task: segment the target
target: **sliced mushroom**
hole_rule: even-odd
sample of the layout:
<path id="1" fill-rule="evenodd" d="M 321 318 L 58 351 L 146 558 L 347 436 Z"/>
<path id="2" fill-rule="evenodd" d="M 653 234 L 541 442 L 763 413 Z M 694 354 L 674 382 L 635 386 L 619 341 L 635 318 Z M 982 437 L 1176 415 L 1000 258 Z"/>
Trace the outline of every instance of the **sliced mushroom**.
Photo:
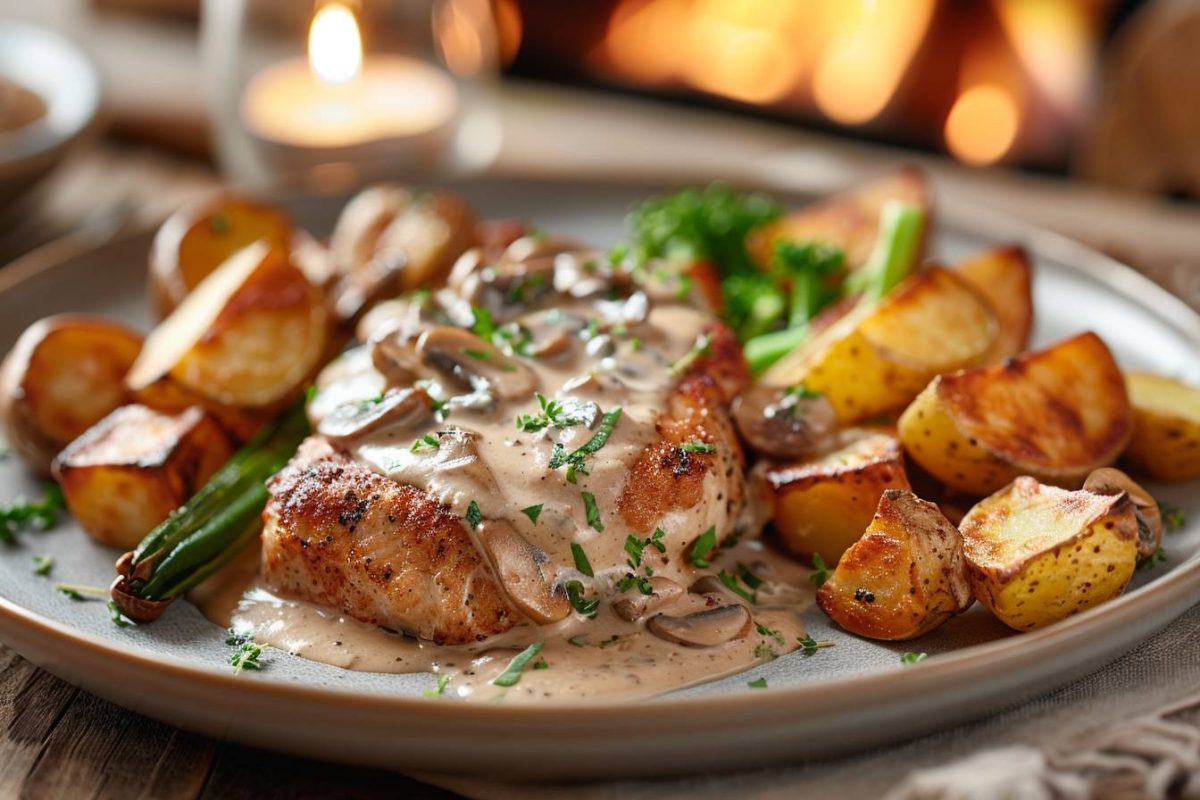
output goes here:
<path id="1" fill-rule="evenodd" d="M 397 331 L 407 331 L 414 335 L 430 324 L 426 314 L 421 303 L 409 298 L 396 298 L 383 301 L 375 305 L 361 317 L 356 330 L 357 339 L 366 342 L 377 339 L 390 332 Z"/>
<path id="2" fill-rule="evenodd" d="M 616 283 L 613 269 L 606 256 L 598 251 L 592 250 L 577 249 L 560 251 L 554 258 L 554 275 L 553 284 L 556 291 L 577 298 L 582 298 L 608 291 Z"/>
<path id="3" fill-rule="evenodd" d="M 386 427 L 395 426 L 416 427 L 430 418 L 431 404 L 429 396 L 420 388 L 391 389 L 377 399 L 365 400 L 343 404 L 322 419 L 317 426 L 317 432 L 334 442 L 344 442 L 358 438 L 370 432 Z"/>
<path id="4" fill-rule="evenodd" d="M 681 617 L 673 617 L 658 613 L 647 621 L 647 631 L 664 640 L 690 647 L 713 647 L 745 636 L 749 633 L 752 623 L 751 615 L 744 606 L 735 604 L 698 612 Z"/>
<path id="5" fill-rule="evenodd" d="M 424 365 L 415 348 L 415 337 L 421 330 L 398 329 L 374 339 L 371 344 L 372 362 L 376 370 L 382 374 L 392 386 L 409 386 L 420 377 L 424 371 Z"/>
<path id="6" fill-rule="evenodd" d="M 1138 543 L 1138 555 L 1145 557 L 1153 555 L 1161 545 L 1163 532 L 1161 514 L 1158 504 L 1148 492 L 1125 473 L 1117 469 L 1106 467 L 1092 471 L 1084 482 L 1083 489 L 1092 493 L 1110 496 L 1125 492 L 1130 498 L 1138 525 L 1139 538 Z"/>
<path id="7" fill-rule="evenodd" d="M 755 384 L 735 399 L 731 409 L 738 429 L 747 442 L 759 453 L 773 458 L 786 459 L 807 458 L 833 446 L 837 423 L 836 413 L 827 399 L 822 395 L 795 389 L 779 389 Z"/>
<path id="8" fill-rule="evenodd" d="M 679 596 L 683 594 L 683 587 L 677 583 L 666 578 L 656 576 L 649 579 L 652 590 L 651 594 L 647 595 L 639 593 L 626 595 L 613 602 L 612 607 L 617 616 L 627 621 L 635 622 L 656 611 Z"/>
<path id="9" fill-rule="evenodd" d="M 438 325 L 422 333 L 417 342 L 416 351 L 424 363 L 435 368 L 477 392 L 488 392 L 501 399 L 511 399 L 529 395 L 537 386 L 536 377 L 529 368 L 515 359 L 510 358 L 492 344 L 461 328 Z"/>
<path id="10" fill-rule="evenodd" d="M 528 542 L 508 523 L 502 520 L 485 520 L 478 527 L 479 539 L 488 552 L 500 583 L 515 606 L 537 624 L 546 624 L 563 619 L 572 611 L 565 589 L 557 582 L 557 568 L 544 551 Z"/>
<path id="11" fill-rule="evenodd" d="M 536 331 L 531 329 L 532 343 L 529 348 L 529 356 L 543 360 L 556 357 L 568 351 L 571 343 L 571 337 L 561 329 L 549 329 Z"/>

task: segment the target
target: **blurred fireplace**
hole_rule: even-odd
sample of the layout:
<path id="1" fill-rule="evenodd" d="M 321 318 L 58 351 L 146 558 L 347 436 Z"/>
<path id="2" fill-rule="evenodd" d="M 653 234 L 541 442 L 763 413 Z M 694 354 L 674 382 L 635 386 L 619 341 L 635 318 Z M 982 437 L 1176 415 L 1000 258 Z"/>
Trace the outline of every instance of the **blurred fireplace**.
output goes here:
<path id="1" fill-rule="evenodd" d="M 1139 3 L 1117 0 L 575 0 L 495 0 L 508 72 L 519 76 L 606 87 L 700 104 L 731 107 L 869 139 L 948 153 L 962 162 L 979 165 L 1004 164 L 1061 171 L 1091 116 L 1102 52 L 1112 33 Z"/>

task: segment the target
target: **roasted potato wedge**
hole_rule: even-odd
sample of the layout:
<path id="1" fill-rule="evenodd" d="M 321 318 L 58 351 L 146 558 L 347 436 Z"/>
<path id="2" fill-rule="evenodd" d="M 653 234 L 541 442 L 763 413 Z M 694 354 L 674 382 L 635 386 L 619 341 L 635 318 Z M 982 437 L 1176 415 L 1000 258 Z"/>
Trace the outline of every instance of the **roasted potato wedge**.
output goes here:
<path id="1" fill-rule="evenodd" d="M 852 424 L 905 406 L 938 374 L 976 363 L 989 352 L 998 332 L 996 318 L 984 300 L 949 270 L 934 266 L 908 278 L 876 306 L 862 305 L 769 368 L 761 378 L 763 383 L 778 386 L 803 385 L 828 397 L 843 424 Z"/>
<path id="2" fill-rule="evenodd" d="M 126 400 L 125 376 L 137 357 L 142 345 L 141 335 L 121 325 L 98 318 L 79 315 L 59 315 L 40 320 L 26 329 L 0 366 L 0 410 L 11 446 L 30 467 L 41 474 L 49 474 L 52 460 L 67 444 Z"/>
<path id="3" fill-rule="evenodd" d="M 261 240 L 239 251 L 208 277 L 150 334 L 126 381 L 131 391 L 141 391 L 168 376 L 187 390 L 207 400 L 223 405 L 262 410 L 276 407 L 296 395 L 321 364 L 329 335 L 329 318 L 321 294 L 291 262 L 286 251 Z"/>
<path id="4" fill-rule="evenodd" d="M 766 485 L 773 504 L 774 526 L 782 543 L 792 552 L 802 556 L 820 555 L 826 564 L 835 565 L 846 549 L 857 541 L 875 513 L 881 495 L 888 489 L 908 489 L 909 485 L 905 472 L 902 450 L 897 439 L 887 433 L 864 430 L 845 432 L 846 445 L 823 457 L 806 463 L 768 466 L 765 471 Z"/>
<path id="5" fill-rule="evenodd" d="M 1126 494 L 1103 495 L 1085 491 L 1070 491 L 1040 484 L 1032 477 L 1020 476 L 1008 486 L 977 504 L 964 518 L 960 526 L 968 568 L 968 577 L 975 597 L 1007 625 L 1018 630 L 1030 630 L 1055 622 L 1122 594 L 1137 564 L 1138 528 L 1132 504 Z"/>
<path id="6" fill-rule="evenodd" d="M 131 550 L 147 533 L 194 494 L 232 455 L 233 449 L 223 430 L 197 406 L 176 415 L 163 414 L 139 405 L 127 405 L 112 412 L 69 445 L 54 461 L 53 472 L 62 488 L 68 509 L 84 530 L 101 544 Z"/>
<path id="7" fill-rule="evenodd" d="M 962 539 L 957 529 L 942 515 L 937 506 L 901 489 L 887 489 L 880 498 L 876 512 L 862 536 L 845 553 L 831 577 L 817 590 L 817 604 L 832 620 L 851 633 L 874 639 L 903 640 L 921 636 L 967 608 L 973 600 L 967 580 Z"/>
<path id="8" fill-rule="evenodd" d="M 1113 463 L 1125 445 L 1132 429 L 1130 409 L 1122 376 L 1104 342 L 1093 333 L 1085 333 L 1035 353 L 1028 353 L 995 366 L 962 370 L 937 377 L 903 413 L 899 421 L 899 435 L 910 457 L 950 488 L 978 496 L 992 493 L 1022 474 L 1030 474 L 1045 482 L 1076 488 L 1093 469 Z"/>
<path id="9" fill-rule="evenodd" d="M 282 210 L 238 196 L 223 195 L 183 208 L 167 219 L 157 231 L 150 253 L 149 274 L 152 299 L 161 318 L 169 315 L 197 285 L 235 253 L 253 242 L 264 240 L 283 248 L 290 247 L 296 230 L 291 218 Z"/>
<path id="10" fill-rule="evenodd" d="M 354 197 L 343 209 L 330 240 L 330 250 L 335 268 L 341 277 L 334 291 L 334 305 L 339 318 L 352 320 L 377 300 L 403 292 L 435 285 L 444 279 L 459 256 L 477 243 L 476 222 L 474 215 L 461 199 L 449 193 L 430 193 L 416 192 L 397 185 L 383 184 L 366 189 Z"/>
<path id="11" fill-rule="evenodd" d="M 872 182 L 832 195 L 751 232 L 746 239 L 747 250 L 760 265 L 767 265 L 771 262 L 776 241 L 815 241 L 840 248 L 844 251 L 847 268 L 856 269 L 866 262 L 878 238 L 880 213 L 884 205 L 892 199 L 920 206 L 929 221 L 932 217 L 932 196 L 927 180 L 918 168 L 909 166 L 899 169 Z M 919 248 L 915 261 L 905 272 L 911 271 L 921 260 L 923 248 Z"/>
<path id="12" fill-rule="evenodd" d="M 1147 373 L 1128 373 L 1126 377 L 1126 384 L 1133 411 L 1133 434 L 1123 456 L 1136 469 L 1158 480 L 1182 481 L 1200 478 L 1200 389 L 1166 377 Z"/>
<path id="13" fill-rule="evenodd" d="M 1033 323 L 1032 268 L 1027 255 L 1021 247 L 1009 246 L 983 252 L 955 265 L 954 272 L 974 289 L 988 302 L 998 321 L 998 334 L 990 350 L 980 363 L 993 364 L 1025 351 Z"/>
<path id="14" fill-rule="evenodd" d="M 272 411 L 241 408 L 217 402 L 199 395 L 183 386 L 168 375 L 148 385 L 128 392 L 130 401 L 167 414 L 178 414 L 194 406 L 201 406 L 236 444 L 246 443 L 273 415 Z"/>

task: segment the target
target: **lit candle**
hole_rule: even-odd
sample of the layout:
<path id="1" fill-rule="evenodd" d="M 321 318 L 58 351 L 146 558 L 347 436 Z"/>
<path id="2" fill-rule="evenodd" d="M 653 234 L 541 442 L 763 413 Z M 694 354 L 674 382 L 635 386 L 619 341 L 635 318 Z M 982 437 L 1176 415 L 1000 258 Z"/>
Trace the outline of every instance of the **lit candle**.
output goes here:
<path id="1" fill-rule="evenodd" d="M 260 140 L 288 147 L 310 149 L 344 149 L 377 146 L 389 141 L 398 148 L 425 150 L 438 143 L 445 145 L 459 104 L 455 84 L 445 72 L 423 62 L 403 56 L 372 54 L 364 58 L 357 20 L 346 6 L 334 3 L 323 6 L 315 16 L 309 30 L 308 57 L 287 60 L 266 68 L 251 79 L 241 99 L 241 114 L 249 130 Z"/>

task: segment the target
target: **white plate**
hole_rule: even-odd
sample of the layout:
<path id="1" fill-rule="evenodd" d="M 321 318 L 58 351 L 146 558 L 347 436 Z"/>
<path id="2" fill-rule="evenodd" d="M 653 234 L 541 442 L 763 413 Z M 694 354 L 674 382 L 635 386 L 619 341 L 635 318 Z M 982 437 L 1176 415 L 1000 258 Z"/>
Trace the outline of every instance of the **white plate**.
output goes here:
<path id="1" fill-rule="evenodd" d="M 1200 501 L 1195 484 L 1164 487 L 1160 496 L 1190 511 L 1190 526 L 1167 539 L 1168 563 L 1138 576 L 1124 597 L 1033 634 L 1013 635 L 978 607 L 915 643 L 885 644 L 862 641 L 831 627 L 817 610 L 805 618 L 814 636 L 837 642 L 812 657 L 791 654 L 746 673 L 651 700 L 519 708 L 425 699 L 431 676 L 354 673 L 272 652 L 268 668 L 257 674 L 231 674 L 222 632 L 183 602 L 152 626 L 123 629 L 111 625 L 101 603 L 75 603 L 53 591 L 54 580 L 102 586 L 111 580 L 114 552 L 100 548 L 67 523 L 47 533 L 21 535 L 21 545 L 0 552 L 0 638 L 38 664 L 82 687 L 137 711 L 187 728 L 295 753 L 399 769 L 581 778 L 683 772 L 759 764 L 846 751 L 910 737 L 974 717 L 1070 681 L 1118 656 L 1183 612 L 1200 594 Z M 1179 301 L 1123 266 L 1071 242 L 979 212 L 956 208 L 957 224 L 942 223 L 933 251 L 944 262 L 1002 241 L 1024 244 L 1036 256 L 1037 345 L 1089 328 L 1103 336 L 1125 367 L 1145 367 L 1200 382 L 1200 319 Z M 139 235 L 64 257 L 42 254 L 0 274 L 0 341 L 6 348 L 29 322 L 61 310 L 97 312 L 149 326 L 144 275 L 149 236 Z M 544 229 L 606 244 L 618 240 L 627 207 L 655 189 L 633 186 L 491 180 L 456 186 L 487 217 L 525 217 Z M 314 233 L 326 234 L 342 198 L 306 197 L 286 202 Z M 37 491 L 13 458 L 0 465 L 0 498 Z M 53 580 L 31 575 L 31 557 L 44 552 L 56 556 Z M 900 654 L 908 650 L 928 651 L 931 658 L 914 666 L 901 666 Z M 770 689 L 749 689 L 746 681 L 766 676 Z"/>

